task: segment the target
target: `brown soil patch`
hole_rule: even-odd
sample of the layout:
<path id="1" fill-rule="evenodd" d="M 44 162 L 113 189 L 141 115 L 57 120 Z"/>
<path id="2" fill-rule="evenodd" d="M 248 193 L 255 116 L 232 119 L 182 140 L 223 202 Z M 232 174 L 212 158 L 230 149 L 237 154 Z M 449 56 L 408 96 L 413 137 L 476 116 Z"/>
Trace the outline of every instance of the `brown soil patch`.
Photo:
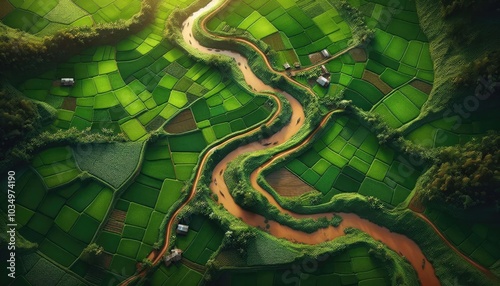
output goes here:
<path id="1" fill-rule="evenodd" d="M 284 168 L 282 168 L 266 176 L 266 180 L 277 193 L 282 196 L 288 197 L 295 196 L 299 196 L 305 193 L 309 192 L 313 190 L 313 188 L 301 180 L 294 174 Z"/>
<path id="2" fill-rule="evenodd" d="M 277 32 L 275 33 L 270 35 L 263 38 L 262 37 L 262 41 L 263 41 L 270 46 L 276 51 L 284 50 L 286 48 L 282 40 L 281 36 L 279 32 Z"/>
<path id="3" fill-rule="evenodd" d="M 114 209 L 110 215 L 110 219 L 117 220 L 115 221 L 123 222 L 125 221 L 127 212 L 122 210 Z"/>
<path id="4" fill-rule="evenodd" d="M 10 3 L 8 0 L 0 0 L 0 8 L 1 6 L 0 13 L 0 19 L 2 19 L 11 12 L 14 8 Z"/>
<path id="5" fill-rule="evenodd" d="M 312 65 L 319 63 L 325 59 L 321 53 L 319 52 L 311 54 L 309 56 L 310 62 L 311 60 Z"/>
<path id="6" fill-rule="evenodd" d="M 356 62 L 366 62 L 367 58 L 367 56 L 365 50 L 361 48 L 354 48 L 349 51 L 349 53 Z"/>
<path id="7" fill-rule="evenodd" d="M 165 125 L 164 130 L 167 132 L 175 134 L 177 133 L 181 133 L 193 130 L 197 128 L 193 115 L 190 109 L 186 109 L 180 113 Z"/>
<path id="8" fill-rule="evenodd" d="M 122 233 L 124 226 L 124 222 L 126 218 L 126 213 L 127 212 L 116 209 L 114 209 L 110 215 L 110 216 L 103 229 L 106 231 L 112 232 L 120 234 Z"/>
<path id="9" fill-rule="evenodd" d="M 63 102 L 61 108 L 66 110 L 75 111 L 76 107 L 76 98 L 72 97 L 66 97 Z"/>
<path id="10" fill-rule="evenodd" d="M 421 199 L 416 196 L 414 196 L 411 200 L 409 205 L 409 209 L 413 210 L 415 212 L 422 213 L 425 211 L 425 207 L 422 202 Z"/>
<path id="11" fill-rule="evenodd" d="M 371 83 L 377 88 L 384 94 L 387 94 L 392 91 L 392 88 L 380 79 L 378 75 L 370 71 L 366 70 L 365 69 L 362 79 L 367 81 Z"/>
<path id="12" fill-rule="evenodd" d="M 430 94 L 431 91 L 433 86 L 432 85 L 427 83 L 420 80 L 415 80 L 410 83 L 413 87 L 414 87 L 427 94 Z"/>
<path id="13" fill-rule="evenodd" d="M 309 80 L 308 78 L 308 83 L 310 87 L 314 87 L 316 84 L 316 80 L 314 78 L 310 78 Z"/>

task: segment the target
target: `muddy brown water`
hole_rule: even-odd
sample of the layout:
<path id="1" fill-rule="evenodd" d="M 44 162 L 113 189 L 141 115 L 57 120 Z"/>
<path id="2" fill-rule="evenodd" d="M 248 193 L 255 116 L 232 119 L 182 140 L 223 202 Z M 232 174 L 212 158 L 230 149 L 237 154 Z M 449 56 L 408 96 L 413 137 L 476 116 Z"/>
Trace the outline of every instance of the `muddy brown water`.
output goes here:
<path id="1" fill-rule="evenodd" d="M 286 239 L 293 242 L 313 245 L 332 240 L 344 234 L 344 228 L 351 227 L 359 229 L 367 233 L 375 239 L 380 241 L 396 252 L 406 257 L 415 269 L 422 285 L 436 285 L 440 284 L 435 274 L 433 266 L 425 257 L 416 243 L 407 237 L 390 231 L 386 228 L 378 225 L 351 213 L 336 213 L 344 218 L 339 227 L 329 227 L 317 230 L 311 234 L 296 230 L 271 220 L 267 221 L 263 216 L 250 212 L 240 207 L 234 200 L 230 194 L 223 178 L 224 172 L 228 164 L 238 156 L 265 149 L 271 148 L 284 143 L 300 130 L 304 121 L 304 110 L 298 101 L 290 95 L 265 84 L 254 74 L 248 66 L 247 59 L 238 53 L 224 50 L 216 50 L 202 46 L 192 35 L 191 30 L 194 20 L 223 3 L 219 0 L 215 0 L 191 15 L 184 23 L 182 32 L 185 42 L 190 44 L 195 49 L 206 54 L 225 55 L 231 57 L 237 62 L 247 84 L 257 91 L 274 91 L 282 93 L 289 102 L 292 108 L 292 120 L 278 132 L 263 142 L 255 142 L 239 147 L 231 152 L 219 162 L 212 172 L 212 181 L 210 185 L 212 192 L 218 195 L 219 203 L 223 205 L 226 210 L 234 216 L 242 219 L 246 224 L 263 229 L 269 224 L 268 232 L 275 237 Z M 274 156 L 272 160 L 260 167 L 251 174 L 251 182 L 253 187 L 267 199 L 275 207 L 283 213 L 288 214 L 297 219 L 306 218 L 332 217 L 334 213 L 324 213 L 312 215 L 302 215 L 283 208 L 279 204 L 274 198 L 257 183 L 257 179 L 261 171 L 280 156 L 285 156 L 295 151 L 298 146 Z M 200 171 L 195 179 L 193 190 L 196 189 L 200 173 Z M 232 139 L 240 138 L 248 134 L 243 134 Z M 422 269 L 422 261 L 425 261 L 425 267 Z M 321 122 L 324 126 L 327 118 Z M 306 140 L 300 144 L 306 144 Z M 295 123 L 301 118 L 298 124 Z"/>

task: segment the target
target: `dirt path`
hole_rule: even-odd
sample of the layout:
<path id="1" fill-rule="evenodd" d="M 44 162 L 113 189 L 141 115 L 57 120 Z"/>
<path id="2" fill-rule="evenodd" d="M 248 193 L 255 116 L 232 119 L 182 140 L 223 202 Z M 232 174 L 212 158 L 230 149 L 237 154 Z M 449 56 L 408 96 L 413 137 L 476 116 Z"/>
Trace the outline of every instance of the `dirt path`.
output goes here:
<path id="1" fill-rule="evenodd" d="M 496 276 L 487 268 L 481 265 L 470 258 L 464 254 L 445 237 L 435 224 L 424 215 L 425 207 L 415 196 L 410 200 L 409 209 L 413 211 L 417 216 L 426 222 L 445 243 L 449 247 L 462 257 L 465 260 L 489 277 L 493 279 L 498 282 L 500 278 Z"/>
<path id="2" fill-rule="evenodd" d="M 424 256 L 416 243 L 405 236 L 390 232 L 387 228 L 379 226 L 354 214 L 339 214 L 344 218 L 342 223 L 338 228 L 332 227 L 318 230 L 310 234 L 305 233 L 280 224 L 274 221 L 268 221 L 264 217 L 242 209 L 234 200 L 230 194 L 223 177 L 227 164 L 240 155 L 272 147 L 284 143 L 294 135 L 299 130 L 303 123 L 304 113 L 302 106 L 289 94 L 285 94 L 286 99 L 290 101 L 292 108 L 292 120 L 281 130 L 267 139 L 268 145 L 255 142 L 242 146 L 231 152 L 217 164 L 212 173 L 212 182 L 209 188 L 218 195 L 219 201 L 231 214 L 242 219 L 247 224 L 264 229 L 269 225 L 268 231 L 274 236 L 287 239 L 298 243 L 315 244 L 331 240 L 343 235 L 345 227 L 352 227 L 360 229 L 368 233 L 375 239 L 381 241 L 389 247 L 407 257 L 415 269 L 423 285 L 440 285 L 436 277 L 432 265 Z M 209 54 L 222 54 L 231 56 L 238 62 L 248 84 L 258 91 L 272 90 L 272 87 L 264 85 L 249 69 L 247 61 L 239 54 L 232 52 L 209 49 L 200 45 L 187 28 L 192 26 L 195 18 L 219 4 L 216 0 L 190 16 L 184 24 L 183 36 L 186 41 L 196 49 Z M 252 173 L 250 179 L 253 187 L 269 200 L 271 204 L 282 212 L 287 213 L 297 219 L 306 218 L 333 217 L 332 213 L 309 215 L 301 215 L 282 208 L 274 198 L 257 184 L 257 178 L 262 169 L 268 166 L 279 157 L 286 156 L 305 145 L 323 128 L 330 118 L 331 113 L 323 119 L 319 127 L 311 133 L 307 139 L 297 146 L 281 153 Z M 263 53 L 252 43 L 243 39 L 235 39 L 254 48 L 263 58 L 268 68 L 272 71 L 272 67 Z M 205 27 L 206 19 L 218 12 L 218 8 L 207 15 L 201 22 L 201 27 L 207 32 Z M 422 261 L 426 261 L 426 267 L 422 268 Z M 310 93 L 315 94 L 307 87 Z"/>
<path id="3" fill-rule="evenodd" d="M 346 213 L 337 213 L 344 219 L 339 227 L 330 227 L 318 230 L 310 234 L 299 231 L 273 221 L 268 221 L 263 217 L 245 210 L 235 203 L 226 186 L 223 177 L 227 164 L 239 155 L 280 145 L 292 137 L 302 127 L 304 120 L 304 113 L 302 107 L 297 100 L 287 93 L 282 93 L 292 106 L 292 119 L 282 130 L 268 138 L 268 145 L 256 142 L 241 146 L 227 155 L 214 169 L 212 175 L 213 180 L 209 187 L 219 198 L 219 202 L 233 215 L 240 218 L 249 225 L 265 229 L 266 223 L 270 226 L 268 230 L 272 235 L 298 243 L 315 244 L 331 240 L 344 234 L 344 228 L 353 227 L 365 232 L 407 258 L 415 269 L 422 285 L 440 285 L 431 263 L 427 260 L 416 243 L 407 237 L 390 231 L 386 228 L 375 224 L 354 214 Z M 211 54 L 222 54 L 232 57 L 238 64 L 244 76 L 246 82 L 256 91 L 280 91 L 266 85 L 249 69 L 247 59 L 235 52 L 209 49 L 200 45 L 192 35 L 191 29 L 196 18 L 220 4 L 219 0 L 215 0 L 189 17 L 183 24 L 183 39 L 194 48 L 204 53 Z M 214 151 L 237 139 L 245 137 L 261 129 L 257 127 L 243 134 L 236 136 L 221 144 L 210 149 L 202 158 L 187 200 L 180 206 L 170 218 L 165 231 L 165 242 L 160 251 L 152 252 L 149 256 L 154 265 L 160 263 L 164 254 L 168 251 L 170 244 L 170 236 L 176 220 L 183 207 L 187 205 L 195 195 L 195 191 L 207 160 Z M 271 195 L 258 185 L 256 179 L 261 171 L 279 157 L 286 156 L 307 144 L 327 123 L 332 113 L 330 113 L 313 132 L 300 144 L 277 155 L 271 160 L 260 167 L 251 174 L 251 182 L 253 187 L 269 200 L 271 204 L 282 212 L 287 213 L 297 219 L 306 218 L 332 217 L 333 213 L 327 213 L 312 215 L 301 215 L 282 208 Z M 235 39 L 250 46 L 261 55 L 270 70 L 283 75 L 290 79 L 284 72 L 278 72 L 274 71 L 264 54 L 252 43 L 243 39 Z M 141 270 L 136 274 L 125 281 L 121 284 L 126 285 L 138 278 L 146 276 L 147 270 Z M 282 107 L 279 99 L 271 93 L 278 101 L 278 110 L 268 122 L 272 122 L 277 116 Z M 202 28 L 206 30 L 205 25 L 206 19 L 218 11 L 218 8 L 202 19 Z M 309 91 L 314 94 L 310 88 L 295 82 Z M 422 267 L 422 261 L 425 261 L 425 267 Z"/>

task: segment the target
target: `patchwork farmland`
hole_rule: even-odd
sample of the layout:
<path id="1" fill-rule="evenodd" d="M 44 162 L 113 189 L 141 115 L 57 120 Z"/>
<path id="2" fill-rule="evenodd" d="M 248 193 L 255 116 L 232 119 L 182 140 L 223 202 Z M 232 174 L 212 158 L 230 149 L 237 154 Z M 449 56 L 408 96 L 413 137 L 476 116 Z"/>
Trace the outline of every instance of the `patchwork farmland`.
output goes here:
<path id="1" fill-rule="evenodd" d="M 70 27 L 85 27 L 100 23 L 106 23 L 113 22 L 117 20 L 126 20 L 130 18 L 140 10 L 140 2 L 136 1 L 126 0 L 86 1 L 80 0 L 44 1 L 46 2 L 34 1 L 6 0 L 2 2 L 2 11 L 0 14 L 0 20 L 7 26 L 25 31 L 29 33 L 42 36 L 51 34 L 62 29 Z"/>
<path id="2" fill-rule="evenodd" d="M 339 13 L 337 9 L 326 1 L 313 2 L 309 1 L 300 1 L 296 3 L 289 1 L 253 1 L 244 0 L 230 2 L 219 14 L 207 23 L 207 27 L 212 30 L 239 34 L 245 31 L 249 32 L 255 40 L 261 40 L 277 53 L 276 65 L 281 67 L 286 62 L 291 64 L 297 62 L 304 66 L 311 65 L 310 55 L 325 49 L 334 54 L 348 47 L 348 41 L 352 34 L 349 26 Z"/>
<path id="3" fill-rule="evenodd" d="M 354 119 L 342 116 L 331 118 L 331 123 L 326 126 L 327 131 L 318 138 L 312 147 L 287 164 L 286 168 L 295 174 L 305 182 L 322 193 L 321 202 L 325 203 L 335 199 L 335 195 L 346 192 L 359 194 L 376 198 L 392 206 L 397 206 L 405 200 L 413 189 L 421 171 L 413 167 L 406 158 L 386 146 L 380 146 L 376 136 Z"/>
<path id="4" fill-rule="evenodd" d="M 0 242 L 7 250 L 0 255 L 8 264 L 1 273 L 1 285 L 393 285 L 498 284 L 500 253 L 498 221 L 498 98 L 494 83 L 498 81 L 497 30 L 498 21 L 495 2 L 404 0 L 395 2 L 380 0 L 256 0 L 173 1 L 163 0 L 0 0 L 0 137 L 2 181 L 6 203 L 0 204 L 2 234 Z"/>

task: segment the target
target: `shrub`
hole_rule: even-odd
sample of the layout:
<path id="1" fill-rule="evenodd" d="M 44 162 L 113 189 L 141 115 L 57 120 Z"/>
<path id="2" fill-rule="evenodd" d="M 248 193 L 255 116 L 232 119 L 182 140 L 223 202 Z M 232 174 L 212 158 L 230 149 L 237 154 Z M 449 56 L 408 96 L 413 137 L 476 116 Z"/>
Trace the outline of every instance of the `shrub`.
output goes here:
<path id="1" fill-rule="evenodd" d="M 36 105 L 31 101 L 20 96 L 8 90 L 2 89 L 4 90 L 0 90 L 0 110 L 2 111 L 0 114 L 0 135 L 1 139 L 0 144 L 0 158 L 1 160 L 5 159 L 6 151 L 35 133 L 36 129 L 40 126 L 39 118 L 40 118 Z"/>

